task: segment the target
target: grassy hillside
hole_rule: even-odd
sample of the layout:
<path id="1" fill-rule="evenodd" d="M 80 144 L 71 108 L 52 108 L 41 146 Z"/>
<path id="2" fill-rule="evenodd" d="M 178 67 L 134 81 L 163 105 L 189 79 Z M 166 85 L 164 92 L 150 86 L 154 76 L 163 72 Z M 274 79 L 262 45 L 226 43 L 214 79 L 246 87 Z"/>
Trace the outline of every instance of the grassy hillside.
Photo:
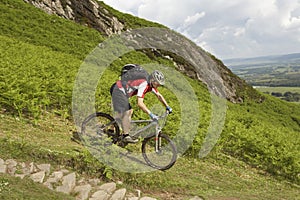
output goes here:
<path id="1" fill-rule="evenodd" d="M 225 126 L 220 139 L 213 151 L 206 159 L 198 159 L 198 153 L 210 122 L 211 112 L 210 96 L 204 85 L 195 80 L 187 79 L 193 87 L 199 100 L 200 110 L 200 124 L 197 135 L 192 146 L 171 170 L 164 173 L 160 172 L 134 175 L 111 170 L 95 160 L 83 146 L 71 140 L 76 131 L 72 121 L 71 111 L 72 93 L 75 76 L 86 54 L 93 50 L 97 44 L 105 39 L 101 34 L 93 30 L 55 16 L 51 16 L 25 3 L 21 0 L 5 0 L 0 3 L 0 100 L 0 157 L 4 159 L 13 157 L 19 160 L 33 159 L 41 162 L 50 160 L 54 164 L 63 164 L 91 176 L 106 176 L 113 179 L 119 179 L 132 188 L 138 187 L 149 193 L 153 192 L 155 196 L 165 199 L 170 198 L 171 193 L 180 198 L 198 195 L 213 199 L 224 197 L 241 197 L 241 199 L 296 199 L 299 181 L 300 161 L 299 137 L 300 127 L 300 107 L 265 95 L 265 101 L 259 104 L 248 100 L 241 104 L 234 104 L 228 103 L 228 107 Z M 122 65 L 129 62 L 142 64 L 154 61 L 141 52 L 132 52 L 113 63 L 98 88 L 96 105 L 98 109 L 107 108 L 110 103 L 109 91 L 105 92 L 102 88 L 108 88 L 113 81 L 117 78 Z M 179 107 L 171 92 L 164 88 L 163 92 L 167 99 L 174 99 L 169 102 L 174 109 L 174 114 L 170 116 L 168 126 L 176 127 Z M 154 62 L 161 63 L 174 67 L 170 60 L 158 59 Z M 0 180 L 9 179 L 1 176 Z M 110 170 L 111 174 L 104 174 Z"/>
<path id="2" fill-rule="evenodd" d="M 240 161 L 233 157 L 223 154 L 220 150 L 216 149 L 205 159 L 192 158 L 188 156 L 180 158 L 172 168 L 164 172 L 157 172 L 135 174 L 123 173 L 114 170 L 112 180 L 123 182 L 129 190 L 139 189 L 144 193 L 162 200 L 169 199 L 186 199 L 195 195 L 204 197 L 206 199 L 217 199 L 232 198 L 249 200 L 274 199 L 297 199 L 299 186 L 292 184 L 285 180 L 279 180 L 271 174 Z M 1 125 L 0 140 L 1 148 L 0 157 L 5 159 L 10 158 L 14 158 L 21 161 L 34 161 L 38 163 L 50 162 L 52 167 L 60 164 L 70 167 L 70 170 L 75 170 L 80 173 L 94 177 L 102 177 L 103 182 L 107 180 L 103 175 L 103 166 L 89 155 L 89 153 L 82 146 L 71 140 L 73 126 L 68 121 L 64 121 L 59 117 L 47 114 L 42 118 L 37 126 L 23 122 L 13 117 L 1 115 Z M 16 196 L 26 197 L 36 191 L 42 190 L 41 195 L 35 195 L 36 199 L 43 199 L 45 193 L 45 189 L 36 185 L 30 190 L 25 187 L 31 182 L 27 180 L 23 181 L 18 179 L 0 175 L 0 197 L 5 197 L 2 199 L 10 199 L 11 192 Z M 56 194 L 57 199 L 67 199 L 62 196 L 60 197 Z M 9 183 L 9 187 L 5 187 L 4 183 Z M 54 195 L 50 190 L 48 196 Z M 18 190 L 21 186 L 22 190 Z"/>
<path id="3" fill-rule="evenodd" d="M 16 199 L 41 200 L 46 199 L 65 200 L 69 200 L 74 199 L 68 195 L 65 194 L 52 191 L 40 184 L 36 183 L 35 183 L 30 179 L 25 179 L 22 181 L 20 181 L 20 178 L 13 177 L 8 175 L 1 175 L 0 173 L 0 198 L 2 199 L 11 200 Z"/>

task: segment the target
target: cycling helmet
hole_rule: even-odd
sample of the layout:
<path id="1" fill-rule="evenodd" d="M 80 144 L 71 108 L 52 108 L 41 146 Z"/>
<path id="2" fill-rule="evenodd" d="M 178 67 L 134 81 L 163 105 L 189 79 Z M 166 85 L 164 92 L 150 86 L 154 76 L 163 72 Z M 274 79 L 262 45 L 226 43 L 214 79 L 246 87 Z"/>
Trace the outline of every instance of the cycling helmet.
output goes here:
<path id="1" fill-rule="evenodd" d="M 161 85 L 164 85 L 165 83 L 165 79 L 163 73 L 157 70 L 156 70 L 152 72 L 150 76 L 150 79 L 152 79 L 157 82 Z"/>

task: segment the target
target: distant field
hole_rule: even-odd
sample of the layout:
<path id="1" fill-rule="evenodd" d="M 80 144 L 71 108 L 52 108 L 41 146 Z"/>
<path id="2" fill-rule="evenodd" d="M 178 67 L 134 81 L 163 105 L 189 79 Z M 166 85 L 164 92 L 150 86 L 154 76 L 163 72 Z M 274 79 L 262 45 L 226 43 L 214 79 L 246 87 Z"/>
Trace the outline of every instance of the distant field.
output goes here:
<path id="1" fill-rule="evenodd" d="M 294 87 L 300 87 L 300 53 L 296 54 L 292 54 L 277 56 L 273 56 L 261 57 L 246 59 L 238 59 L 224 60 L 224 62 L 232 71 L 234 73 L 243 79 L 248 83 L 252 85 L 259 86 Z"/>
<path id="2" fill-rule="evenodd" d="M 300 103 L 300 87 L 274 87 L 258 86 L 254 86 L 254 88 L 262 92 L 267 93 L 271 95 L 290 102 L 295 102 Z"/>
<path id="3" fill-rule="evenodd" d="M 232 71 L 247 82 L 252 85 L 267 86 L 273 86 L 280 87 L 285 86 L 290 87 L 300 87 L 300 64 L 292 66 L 290 65 L 275 65 L 277 64 L 269 65 L 265 65 L 261 64 L 263 65 L 249 66 L 245 66 L 238 68 L 236 68 L 232 69 Z"/>
<path id="4" fill-rule="evenodd" d="M 289 92 L 296 93 L 300 93 L 300 87 L 272 87 L 258 86 L 254 86 L 254 88 L 262 92 L 270 92 L 268 93 L 277 92 L 282 93 Z"/>
<path id="5" fill-rule="evenodd" d="M 300 52 L 295 54 L 291 54 L 278 56 L 273 56 L 261 57 L 245 59 L 238 59 L 224 60 L 225 63 L 232 71 L 234 73 L 261 92 L 267 93 L 271 95 L 279 98 L 286 101 L 292 102 L 296 102 L 300 103 Z"/>

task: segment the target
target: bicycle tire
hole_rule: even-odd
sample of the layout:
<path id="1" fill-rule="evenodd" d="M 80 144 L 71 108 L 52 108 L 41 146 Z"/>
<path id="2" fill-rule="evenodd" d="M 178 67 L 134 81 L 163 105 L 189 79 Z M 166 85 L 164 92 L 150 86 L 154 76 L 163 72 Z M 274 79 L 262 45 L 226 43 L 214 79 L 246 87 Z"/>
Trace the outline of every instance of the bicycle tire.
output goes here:
<path id="1" fill-rule="evenodd" d="M 175 145 L 173 141 L 166 135 L 162 133 L 160 133 L 158 137 L 160 141 L 161 139 L 162 146 L 160 150 L 159 148 L 159 152 L 155 152 L 155 135 L 153 135 L 144 139 L 142 143 L 142 154 L 147 164 L 152 167 L 159 170 L 166 170 L 172 167 L 175 163 L 177 159 L 177 150 Z"/>
<path id="2" fill-rule="evenodd" d="M 84 136 L 89 134 L 91 135 L 95 134 L 99 136 L 103 136 L 101 135 L 104 134 L 112 138 L 112 141 L 114 144 L 118 142 L 118 139 L 120 135 L 120 129 L 117 123 L 113 117 L 108 114 L 100 112 L 96 112 L 88 116 L 83 122 L 81 128 L 81 132 Z"/>

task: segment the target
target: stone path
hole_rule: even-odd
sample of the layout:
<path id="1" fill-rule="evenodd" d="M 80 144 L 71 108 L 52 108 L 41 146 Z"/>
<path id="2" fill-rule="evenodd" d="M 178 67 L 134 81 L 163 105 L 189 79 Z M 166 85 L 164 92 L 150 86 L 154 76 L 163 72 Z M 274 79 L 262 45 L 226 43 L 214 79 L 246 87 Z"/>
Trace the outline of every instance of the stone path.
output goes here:
<path id="1" fill-rule="evenodd" d="M 101 183 L 100 179 L 86 179 L 81 177 L 77 177 L 76 173 L 65 169 L 61 169 L 56 171 L 51 171 L 51 164 L 36 164 L 32 162 L 28 164 L 23 162 L 19 163 L 13 159 L 4 160 L 0 158 L 0 173 L 10 174 L 11 175 L 22 179 L 25 177 L 29 177 L 35 182 L 40 183 L 52 190 L 65 193 L 70 195 L 75 196 L 76 200 L 155 200 L 157 199 L 145 196 L 141 196 L 141 190 L 136 190 L 135 194 L 126 190 L 127 189 L 122 187 L 122 182 L 117 183 L 113 182 L 105 183 Z M 202 200 L 198 197 L 195 197 L 190 200 Z"/>

